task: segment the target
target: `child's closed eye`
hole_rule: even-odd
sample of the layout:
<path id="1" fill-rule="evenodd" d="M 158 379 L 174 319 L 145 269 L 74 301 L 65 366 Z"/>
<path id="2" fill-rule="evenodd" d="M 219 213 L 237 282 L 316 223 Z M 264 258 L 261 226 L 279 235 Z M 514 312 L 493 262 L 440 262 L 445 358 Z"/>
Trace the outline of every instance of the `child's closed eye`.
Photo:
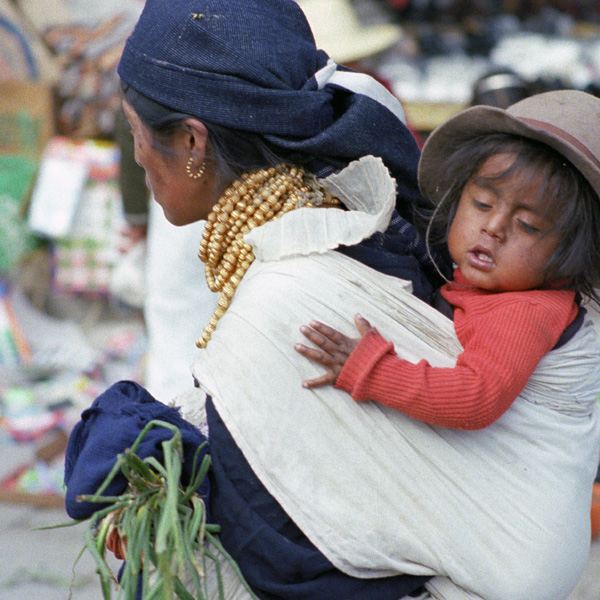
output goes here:
<path id="1" fill-rule="evenodd" d="M 517 221 L 519 225 L 526 233 L 533 234 L 538 234 L 542 231 L 539 228 L 526 222 L 522 220 Z"/>
<path id="2" fill-rule="evenodd" d="M 491 208 L 491 204 L 488 202 L 482 201 L 481 199 L 473 198 L 471 200 L 473 206 L 478 209 L 481 210 L 488 210 Z"/>

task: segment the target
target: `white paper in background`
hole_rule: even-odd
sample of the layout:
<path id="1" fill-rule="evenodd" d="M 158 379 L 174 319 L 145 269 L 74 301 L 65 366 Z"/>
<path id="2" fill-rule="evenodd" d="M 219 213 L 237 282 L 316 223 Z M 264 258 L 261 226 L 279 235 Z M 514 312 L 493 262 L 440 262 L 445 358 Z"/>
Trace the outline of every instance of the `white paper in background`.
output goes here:
<path id="1" fill-rule="evenodd" d="M 81 161 L 73 161 L 59 157 L 49 157 L 43 159 L 32 195 L 28 217 L 28 224 L 33 232 L 53 238 L 63 237 L 67 235 L 71 226 L 84 187 L 88 178 L 88 166 Z"/>
<path id="2" fill-rule="evenodd" d="M 143 8 L 144 0 L 19 0 L 19 8 L 38 31 L 43 32 L 54 27 L 70 25 L 96 26 L 118 15 L 128 17 L 134 24 Z"/>

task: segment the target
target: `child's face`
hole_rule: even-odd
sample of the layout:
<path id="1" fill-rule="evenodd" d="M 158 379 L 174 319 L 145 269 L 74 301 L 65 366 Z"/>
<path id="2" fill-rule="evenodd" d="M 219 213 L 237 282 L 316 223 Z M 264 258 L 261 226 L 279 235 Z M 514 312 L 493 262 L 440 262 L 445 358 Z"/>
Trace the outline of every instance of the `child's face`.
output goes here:
<path id="1" fill-rule="evenodd" d="M 535 178 L 524 188 L 517 175 L 494 181 L 483 179 L 503 172 L 513 163 L 514 155 L 505 153 L 491 156 L 471 178 L 463 189 L 454 219 L 449 230 L 448 245 L 451 256 L 469 283 L 476 287 L 492 291 L 515 291 L 533 289 L 543 284 L 545 267 L 560 241 L 559 235 L 553 229 L 553 223 L 543 203 L 534 192 L 540 178 Z"/>

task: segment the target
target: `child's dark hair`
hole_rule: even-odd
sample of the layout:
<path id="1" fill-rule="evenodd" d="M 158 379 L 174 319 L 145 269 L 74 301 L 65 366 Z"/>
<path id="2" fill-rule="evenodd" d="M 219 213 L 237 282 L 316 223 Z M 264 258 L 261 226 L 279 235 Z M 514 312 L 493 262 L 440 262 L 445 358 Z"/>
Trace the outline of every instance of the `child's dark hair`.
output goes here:
<path id="1" fill-rule="evenodd" d="M 537 188 L 537 196 L 544 201 L 555 221 L 553 232 L 558 231 L 561 241 L 550 259 L 545 272 L 544 284 L 548 284 L 565 281 L 565 286 L 576 291 L 594 301 L 600 306 L 600 296 L 597 290 L 600 286 L 600 200 L 589 183 L 578 170 L 561 154 L 545 144 L 527 138 L 498 133 L 463 139 L 440 167 L 439 172 L 453 175 L 447 182 L 447 189 L 440 204 L 428 214 L 427 242 L 433 246 L 445 243 L 463 188 L 489 157 L 502 153 L 515 154 L 515 159 L 508 169 L 493 176 L 493 180 L 502 180 L 517 174 L 522 178 L 524 188 L 534 181 L 541 181 Z"/>

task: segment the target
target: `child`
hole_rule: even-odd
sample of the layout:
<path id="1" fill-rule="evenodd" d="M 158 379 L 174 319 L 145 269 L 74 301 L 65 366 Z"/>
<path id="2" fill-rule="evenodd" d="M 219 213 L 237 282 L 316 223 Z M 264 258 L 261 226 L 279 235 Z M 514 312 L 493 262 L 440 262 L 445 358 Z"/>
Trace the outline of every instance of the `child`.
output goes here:
<path id="1" fill-rule="evenodd" d="M 589 145 L 600 118 L 599 100 L 573 91 L 542 94 L 520 102 L 507 110 L 479 106 L 464 112 L 436 130 L 425 144 L 419 168 L 419 181 L 424 195 L 437 205 L 427 230 L 442 235 L 455 265 L 454 277 L 441 288 L 441 296 L 453 309 L 455 332 L 464 349 L 453 368 L 433 368 L 424 360 L 416 364 L 396 357 L 392 346 L 360 314 L 354 318 L 361 338 L 352 339 L 316 320 L 300 330 L 319 350 L 297 343 L 297 352 L 329 369 L 324 375 L 304 382 L 307 389 L 330 384 L 349 392 L 356 401 L 374 400 L 429 424 L 459 429 L 484 429 L 506 412 L 525 386 L 542 357 L 557 346 L 566 343 L 582 324 L 584 312 L 580 305 L 581 295 L 599 301 L 594 288 L 600 284 L 600 163 Z M 580 102 L 595 109 L 587 113 L 596 123 L 579 120 Z"/>

